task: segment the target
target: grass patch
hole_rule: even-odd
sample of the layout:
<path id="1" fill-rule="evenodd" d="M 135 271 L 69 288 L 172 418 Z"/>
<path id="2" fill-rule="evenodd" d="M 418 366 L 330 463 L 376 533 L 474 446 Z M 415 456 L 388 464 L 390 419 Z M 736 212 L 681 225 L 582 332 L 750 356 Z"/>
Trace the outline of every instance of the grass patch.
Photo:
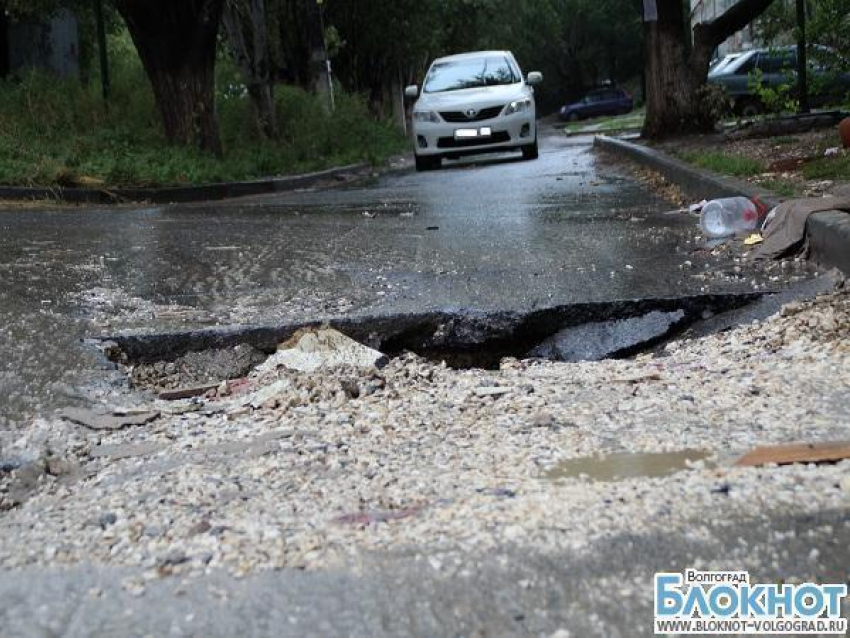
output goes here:
<path id="1" fill-rule="evenodd" d="M 569 134 L 592 133 L 601 133 L 618 131 L 630 129 L 639 129 L 643 127 L 645 116 L 645 109 L 638 109 L 629 114 L 610 117 L 597 118 L 576 122 L 568 123 L 565 127 L 565 132 Z"/>
<path id="2" fill-rule="evenodd" d="M 773 141 L 776 146 L 789 145 L 793 144 L 798 143 L 798 139 L 792 136 L 783 136 L 775 138 Z"/>
<path id="3" fill-rule="evenodd" d="M 784 180 L 766 180 L 758 183 L 763 187 L 783 197 L 789 198 L 797 196 L 801 192 L 798 186 L 791 182 Z"/>
<path id="4" fill-rule="evenodd" d="M 804 164 L 802 171 L 805 178 L 812 180 L 823 180 L 850 181 L 850 155 L 846 155 L 841 156 L 831 157 L 826 157 Z"/>
<path id="5" fill-rule="evenodd" d="M 750 158 L 736 155 L 732 155 L 717 151 L 685 151 L 678 155 L 687 162 L 699 167 L 714 171 L 726 175 L 741 177 L 749 177 L 766 171 L 761 161 Z"/>
<path id="6" fill-rule="evenodd" d="M 61 81 L 35 72 L 17 81 L 0 81 L 0 183 L 15 185 L 67 185 L 158 186 L 233 181 L 301 172 L 363 161 L 378 163 L 406 146 L 404 138 L 391 124 L 372 119 L 362 98 L 341 93 L 337 96 L 337 110 L 328 115 L 314 96 L 294 87 L 277 86 L 275 99 L 280 128 L 279 140 L 262 140 L 255 130 L 250 103 L 236 71 L 223 59 L 219 69 L 217 104 L 225 156 L 221 160 L 195 149 L 172 146 L 165 140 L 149 85 L 133 48 L 125 36 L 113 38 L 113 95 L 108 112 L 104 109 L 97 82 L 85 87 L 77 81 Z"/>

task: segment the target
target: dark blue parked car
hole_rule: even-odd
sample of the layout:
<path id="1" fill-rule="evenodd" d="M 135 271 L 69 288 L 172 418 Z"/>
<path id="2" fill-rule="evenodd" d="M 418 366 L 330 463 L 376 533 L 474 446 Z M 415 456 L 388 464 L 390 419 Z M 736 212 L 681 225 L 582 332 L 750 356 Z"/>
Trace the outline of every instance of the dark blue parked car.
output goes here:
<path id="1" fill-rule="evenodd" d="M 606 115 L 617 115 L 631 112 L 634 106 L 632 97 L 627 91 L 614 87 L 592 90 L 581 100 L 575 103 L 566 105 L 561 108 L 559 116 L 562 121 L 573 121 Z"/>

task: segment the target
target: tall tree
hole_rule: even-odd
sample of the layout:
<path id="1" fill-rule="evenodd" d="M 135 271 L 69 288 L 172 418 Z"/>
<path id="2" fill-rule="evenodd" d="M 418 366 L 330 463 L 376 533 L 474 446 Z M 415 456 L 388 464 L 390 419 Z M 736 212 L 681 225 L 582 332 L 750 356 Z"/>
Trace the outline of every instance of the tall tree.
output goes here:
<path id="1" fill-rule="evenodd" d="M 273 92 L 266 6 L 266 0 L 225 0 L 223 19 L 228 41 L 235 61 L 243 76 L 249 96 L 253 104 L 259 133 L 266 138 L 274 138 L 276 134 L 276 118 L 273 99 Z"/>
<path id="2" fill-rule="evenodd" d="M 215 105 L 215 79 L 214 75 L 217 37 L 225 0 L 114 0 L 114 4 L 126 23 L 152 87 L 167 138 L 175 144 L 192 145 L 221 156 L 222 151 Z"/>
<path id="3" fill-rule="evenodd" d="M 774 0 L 741 0 L 715 19 L 694 25 L 691 42 L 688 37 L 690 30 L 689 17 L 685 12 L 682 0 L 645 0 L 647 114 L 643 132 L 644 136 L 654 139 L 677 134 L 708 131 L 713 128 L 716 117 L 706 85 L 709 63 L 715 48 L 731 35 L 743 28 L 766 10 Z"/>

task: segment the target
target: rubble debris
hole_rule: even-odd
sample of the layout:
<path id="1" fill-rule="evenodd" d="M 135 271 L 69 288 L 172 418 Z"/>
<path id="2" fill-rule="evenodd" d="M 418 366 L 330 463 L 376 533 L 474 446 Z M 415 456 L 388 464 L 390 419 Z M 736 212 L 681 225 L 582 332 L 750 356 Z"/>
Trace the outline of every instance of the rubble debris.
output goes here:
<path id="1" fill-rule="evenodd" d="M 362 526 L 364 527 L 373 524 L 394 521 L 415 516 L 421 512 L 422 507 L 411 507 L 398 510 L 384 511 L 366 511 L 343 515 L 333 519 L 333 522 L 342 525 Z"/>
<path id="2" fill-rule="evenodd" d="M 291 384 L 287 379 L 280 379 L 271 384 L 264 387 L 248 397 L 244 404 L 256 409 L 263 407 L 270 407 L 270 403 L 277 403 L 278 399 L 290 388 Z"/>
<path id="3" fill-rule="evenodd" d="M 266 359 L 266 354 L 247 344 L 240 344 L 231 348 L 213 349 L 196 352 L 189 352 L 171 361 L 160 361 L 135 365 L 130 370 L 130 377 L 132 385 L 137 388 L 149 388 L 158 392 L 200 387 L 214 384 L 218 385 L 224 380 L 244 378 L 256 366 Z"/>

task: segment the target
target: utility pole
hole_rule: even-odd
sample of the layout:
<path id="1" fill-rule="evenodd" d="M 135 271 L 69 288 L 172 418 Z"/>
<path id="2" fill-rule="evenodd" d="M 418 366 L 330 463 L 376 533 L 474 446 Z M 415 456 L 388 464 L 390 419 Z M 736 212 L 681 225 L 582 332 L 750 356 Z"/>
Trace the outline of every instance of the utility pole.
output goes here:
<path id="1" fill-rule="evenodd" d="M 323 0 L 305 0 L 307 7 L 307 24 L 310 53 L 311 73 L 315 92 L 320 95 L 326 96 L 328 112 L 332 112 L 335 108 L 334 94 L 331 71 L 331 63 L 327 53 L 325 42 L 325 33 L 323 11 Z"/>
<path id="2" fill-rule="evenodd" d="M 806 43 L 806 7 L 805 0 L 796 0 L 797 40 L 797 89 L 800 113 L 809 113 L 810 111 L 808 100 Z"/>
<path id="3" fill-rule="evenodd" d="M 110 81 L 106 35 L 103 7 L 103 0 L 94 0 L 94 4 L 97 27 L 97 33 L 100 67 L 100 73 L 103 98 L 104 102 L 108 104 L 110 93 Z"/>

